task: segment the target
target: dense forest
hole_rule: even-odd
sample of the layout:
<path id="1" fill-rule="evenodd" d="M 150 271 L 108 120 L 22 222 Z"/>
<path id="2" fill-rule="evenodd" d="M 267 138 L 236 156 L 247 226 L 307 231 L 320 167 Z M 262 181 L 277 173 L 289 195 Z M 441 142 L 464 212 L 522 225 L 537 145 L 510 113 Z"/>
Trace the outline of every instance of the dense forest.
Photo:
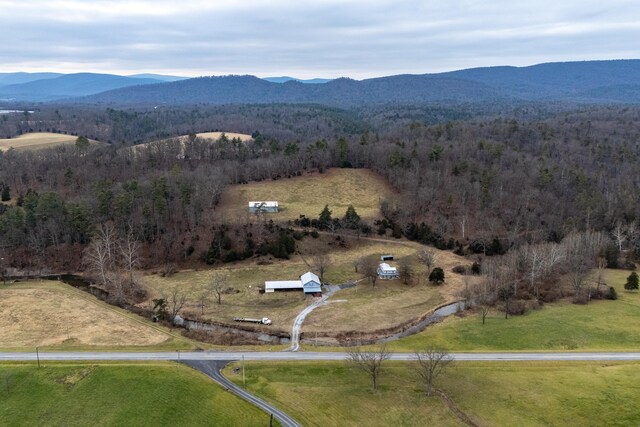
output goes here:
<path id="1" fill-rule="evenodd" d="M 232 225 L 217 215 L 216 206 L 226 186 L 256 180 L 286 179 L 310 171 L 334 167 L 371 169 L 386 177 L 397 192 L 398 198 L 381 202 L 384 221 L 371 229 L 463 251 L 500 253 L 527 243 L 558 242 L 572 231 L 594 230 L 621 237 L 619 249 L 639 249 L 638 236 L 631 231 L 640 214 L 638 162 L 640 158 L 640 109 L 628 107 L 584 108 L 571 112 L 520 106 L 520 117 L 509 112 L 489 114 L 477 107 L 388 106 L 346 110 L 310 105 L 249 105 L 220 107 L 208 106 L 140 111 L 76 107 L 48 107 L 31 114 L 4 115 L 0 122 L 0 134 L 13 136 L 26 131 L 59 131 L 96 138 L 111 144 L 99 147 L 63 146 L 41 151 L 9 151 L 0 153 L 0 183 L 4 204 L 0 205 L 0 242 L 7 267 L 61 271 L 80 269 L 81 254 L 98 225 L 111 223 L 120 235 L 131 235 L 143 244 L 143 267 L 169 262 L 207 262 L 215 241 L 244 254 L 251 239 L 251 250 L 264 244 L 289 244 L 282 229 L 253 224 Z M 252 133 L 255 139 L 247 143 L 226 139 L 213 144 L 193 137 L 183 144 L 172 138 L 141 151 L 125 147 L 136 142 L 216 129 Z"/>

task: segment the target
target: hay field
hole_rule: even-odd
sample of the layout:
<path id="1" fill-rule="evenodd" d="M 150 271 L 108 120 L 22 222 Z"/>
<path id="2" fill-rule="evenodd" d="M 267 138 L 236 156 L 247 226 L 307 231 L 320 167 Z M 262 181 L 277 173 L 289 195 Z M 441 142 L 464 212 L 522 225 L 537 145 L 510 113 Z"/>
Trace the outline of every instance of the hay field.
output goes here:
<path id="1" fill-rule="evenodd" d="M 196 133 L 197 137 L 205 139 L 210 139 L 217 140 L 224 134 L 229 140 L 237 138 L 244 142 L 248 141 L 252 139 L 251 135 L 239 133 L 227 132 L 206 132 L 204 133 Z M 186 138 L 189 136 L 183 136 L 180 138 Z"/>
<path id="2" fill-rule="evenodd" d="M 352 204 L 363 219 L 380 218 L 379 208 L 381 200 L 393 198 L 394 191 L 386 180 L 372 171 L 365 169 L 339 169 L 335 168 L 321 174 L 317 172 L 298 177 L 229 186 L 223 195 L 218 209 L 221 215 L 231 221 L 235 218 L 250 219 L 251 215 L 248 211 L 248 201 L 279 201 L 280 213 L 267 214 L 267 218 L 283 221 L 297 219 L 301 215 L 316 219 L 326 204 L 331 209 L 333 217 L 343 217 L 348 206 Z"/>
<path id="3" fill-rule="evenodd" d="M 96 346 L 100 347 L 123 346 L 131 347 L 140 346 L 164 346 L 174 344 L 175 337 L 158 327 L 122 310 L 109 306 L 90 295 L 59 282 L 51 281 L 30 281 L 0 286 L 0 348 L 25 348 L 58 346 L 75 347 Z"/>
<path id="4" fill-rule="evenodd" d="M 63 145 L 74 145 L 78 136 L 44 132 L 37 132 L 35 133 L 27 133 L 14 138 L 6 139 L 0 139 L 0 151 L 12 148 L 19 150 L 35 150 L 53 147 Z M 96 144 L 95 140 L 90 142 Z"/>

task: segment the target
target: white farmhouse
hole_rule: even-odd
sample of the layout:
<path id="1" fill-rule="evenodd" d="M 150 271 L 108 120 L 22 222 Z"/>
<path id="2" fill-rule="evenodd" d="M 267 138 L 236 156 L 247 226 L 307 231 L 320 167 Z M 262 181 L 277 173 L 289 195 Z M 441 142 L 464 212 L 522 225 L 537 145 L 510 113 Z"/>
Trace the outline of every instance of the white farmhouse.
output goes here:
<path id="1" fill-rule="evenodd" d="M 395 279 L 399 277 L 399 275 L 396 267 L 391 267 L 389 264 L 385 263 L 380 263 L 377 272 L 380 279 Z"/>

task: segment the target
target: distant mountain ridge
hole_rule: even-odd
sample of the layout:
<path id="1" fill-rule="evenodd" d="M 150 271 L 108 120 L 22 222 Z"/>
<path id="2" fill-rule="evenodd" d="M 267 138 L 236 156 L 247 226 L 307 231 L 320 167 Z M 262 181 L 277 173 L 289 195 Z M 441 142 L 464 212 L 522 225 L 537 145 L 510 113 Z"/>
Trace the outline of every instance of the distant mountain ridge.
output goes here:
<path id="1" fill-rule="evenodd" d="M 163 82 L 157 79 L 119 76 L 108 74 L 84 73 L 65 74 L 54 77 L 28 81 L 26 82 L 0 86 L 0 98 L 43 102 L 75 97 L 85 96 L 125 87 Z"/>
<path id="2" fill-rule="evenodd" d="M 333 79 L 318 78 L 308 79 L 300 79 L 287 76 L 282 76 L 280 77 L 265 77 L 261 79 L 271 82 L 278 83 L 284 83 L 290 81 L 296 81 L 301 83 L 310 84 L 323 84 L 328 82 Z"/>
<path id="3" fill-rule="evenodd" d="M 248 75 L 217 76 L 168 81 L 174 76 L 155 76 L 159 78 L 143 78 L 150 75 L 130 77 L 99 75 L 88 76 L 104 76 L 94 81 L 82 75 L 69 75 L 17 85 L 0 87 L 0 99 L 5 98 L 7 89 L 14 95 L 25 88 L 50 98 L 45 100 L 59 100 L 66 96 L 65 102 L 118 105 L 164 105 L 269 103 L 312 103 L 348 107 L 370 104 L 407 103 L 497 103 L 522 102 L 640 103 L 640 60 L 613 60 L 551 63 L 522 67 L 505 66 L 477 68 L 432 74 L 412 75 L 408 74 L 359 80 L 340 78 L 317 84 L 308 84 L 286 76 L 263 79 Z M 69 79 L 68 88 L 61 84 Z"/>

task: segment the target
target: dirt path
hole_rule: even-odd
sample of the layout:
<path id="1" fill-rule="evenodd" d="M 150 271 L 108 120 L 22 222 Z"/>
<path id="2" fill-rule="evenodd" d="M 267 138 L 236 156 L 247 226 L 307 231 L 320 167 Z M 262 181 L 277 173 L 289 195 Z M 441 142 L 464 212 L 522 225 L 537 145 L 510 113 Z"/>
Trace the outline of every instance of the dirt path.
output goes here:
<path id="1" fill-rule="evenodd" d="M 447 406 L 461 422 L 470 427 L 481 427 L 477 424 L 452 401 L 445 392 L 439 389 L 435 389 L 435 393 L 439 394 Z"/>
<path id="2" fill-rule="evenodd" d="M 300 331 L 305 318 L 310 313 L 316 308 L 326 303 L 327 299 L 335 292 L 340 289 L 338 285 L 328 285 L 322 297 L 303 309 L 294 320 L 291 336 L 291 344 L 287 351 L 295 352 L 299 350 Z"/>

